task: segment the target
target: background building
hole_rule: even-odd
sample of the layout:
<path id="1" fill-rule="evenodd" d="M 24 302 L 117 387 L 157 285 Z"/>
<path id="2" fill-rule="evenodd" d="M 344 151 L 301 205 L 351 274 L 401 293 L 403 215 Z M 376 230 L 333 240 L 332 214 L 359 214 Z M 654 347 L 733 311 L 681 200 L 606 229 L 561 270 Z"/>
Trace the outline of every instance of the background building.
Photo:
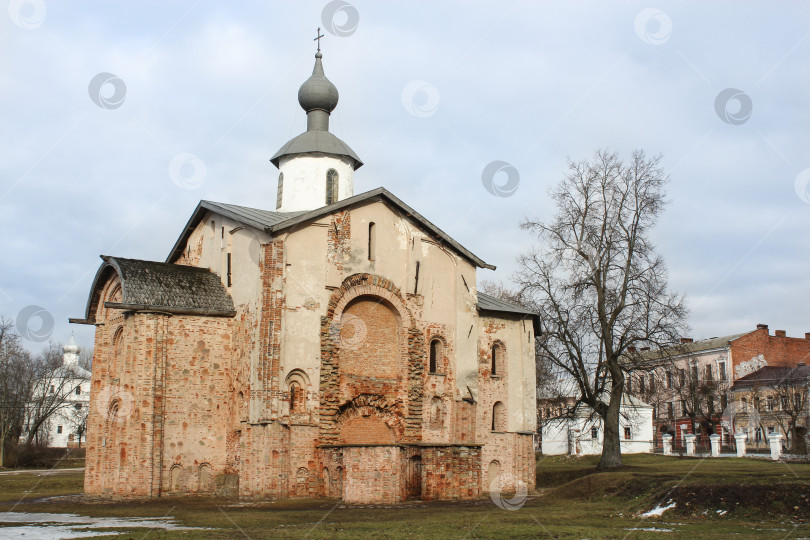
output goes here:
<path id="1" fill-rule="evenodd" d="M 540 428 L 541 450 L 544 455 L 597 455 L 602 453 L 604 431 L 602 425 L 602 420 L 590 407 L 581 405 L 573 412 L 560 408 L 559 399 L 541 400 L 541 407 L 545 412 Z M 634 453 L 649 453 L 653 451 L 653 407 L 627 394 L 623 399 L 619 420 L 621 452 L 625 454 Z"/>
<path id="2" fill-rule="evenodd" d="M 661 446 L 661 435 L 665 433 L 674 434 L 673 446 L 683 447 L 685 433 L 696 433 L 698 444 L 708 447 L 710 434 L 721 434 L 721 444 L 733 444 L 733 428 L 723 420 L 733 408 L 733 386 L 740 380 L 765 367 L 794 367 L 810 359 L 810 332 L 803 338 L 787 337 L 784 331 L 778 330 L 771 336 L 767 325 L 760 323 L 754 331 L 697 341 L 684 337 L 679 345 L 653 351 L 640 350 L 643 360 L 641 366 L 628 376 L 627 388 L 630 393 L 651 404 L 654 408 L 656 445 Z"/>

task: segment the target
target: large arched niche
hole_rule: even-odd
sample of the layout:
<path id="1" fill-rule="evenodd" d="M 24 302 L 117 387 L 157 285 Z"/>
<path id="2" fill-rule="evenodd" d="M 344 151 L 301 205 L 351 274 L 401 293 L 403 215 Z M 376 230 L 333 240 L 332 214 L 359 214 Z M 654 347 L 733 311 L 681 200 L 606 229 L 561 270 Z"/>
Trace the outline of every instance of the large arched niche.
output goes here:
<path id="1" fill-rule="evenodd" d="M 400 376 L 403 368 L 401 344 L 402 323 L 401 318 L 392 304 L 383 298 L 370 295 L 362 295 L 351 300 L 340 314 L 339 333 L 335 336 L 338 340 L 339 354 L 339 368 L 341 375 L 350 375 L 383 379 L 395 379 Z"/>
<path id="2" fill-rule="evenodd" d="M 321 360 L 319 402 L 320 418 L 320 439 L 323 444 L 338 444 L 341 440 L 341 420 L 349 420 L 355 413 L 368 419 L 380 415 L 398 440 L 418 438 L 421 421 L 422 394 L 421 387 L 425 350 L 423 333 L 415 325 L 414 319 L 404 300 L 404 296 L 391 280 L 380 276 L 360 273 L 349 276 L 331 294 L 326 314 L 321 320 Z M 402 394 L 398 402 L 380 404 L 364 410 L 367 414 L 358 414 L 358 401 L 370 396 L 392 395 L 398 392 Z"/>

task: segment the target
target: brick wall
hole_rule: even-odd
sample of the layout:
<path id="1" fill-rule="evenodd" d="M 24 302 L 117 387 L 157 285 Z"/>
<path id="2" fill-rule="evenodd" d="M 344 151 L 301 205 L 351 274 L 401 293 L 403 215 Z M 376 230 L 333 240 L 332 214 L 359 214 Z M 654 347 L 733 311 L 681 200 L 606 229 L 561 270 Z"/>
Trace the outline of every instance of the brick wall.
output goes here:
<path id="1" fill-rule="evenodd" d="M 737 369 L 742 363 L 749 362 L 759 356 L 763 356 L 769 366 L 794 366 L 801 362 L 810 363 L 810 340 L 802 338 L 782 337 L 769 334 L 768 328 L 760 328 L 731 342 L 730 346 L 732 361 L 734 365 L 733 377 L 737 379 Z"/>
<path id="2" fill-rule="evenodd" d="M 392 503 L 402 500 L 404 487 L 402 466 L 403 460 L 401 448 L 396 446 L 376 446 L 374 447 L 344 447 L 343 452 L 343 462 L 347 472 L 343 486 L 343 501 L 350 503 Z"/>
<path id="3" fill-rule="evenodd" d="M 421 448 L 421 454 L 423 467 L 422 500 L 448 500 L 471 499 L 477 497 L 480 493 L 481 479 L 481 448 L 474 446 L 437 446 Z"/>

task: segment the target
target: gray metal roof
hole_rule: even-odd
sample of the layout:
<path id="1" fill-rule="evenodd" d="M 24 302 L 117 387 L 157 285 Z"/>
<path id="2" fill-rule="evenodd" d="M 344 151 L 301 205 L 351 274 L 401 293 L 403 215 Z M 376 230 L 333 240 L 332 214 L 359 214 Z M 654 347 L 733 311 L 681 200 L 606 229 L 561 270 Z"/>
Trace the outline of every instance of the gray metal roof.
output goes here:
<path id="1" fill-rule="evenodd" d="M 769 386 L 784 382 L 791 383 L 800 383 L 810 378 L 810 366 L 801 364 L 796 366 L 765 366 L 735 381 L 733 385 L 733 389 L 745 388 L 756 386 Z"/>
<path id="2" fill-rule="evenodd" d="M 88 301 L 84 320 L 70 320 L 74 322 L 94 324 L 102 286 L 116 272 L 121 280 L 121 302 L 111 306 L 119 309 L 134 310 L 153 310 L 174 313 L 195 314 L 219 316 L 233 316 L 235 312 L 232 299 L 223 285 L 218 275 L 206 268 L 116 257 L 102 256 L 103 262 L 96 275 Z"/>
<path id="3" fill-rule="evenodd" d="M 165 261 L 172 263 L 181 255 L 190 235 L 207 211 L 215 212 L 271 234 L 276 233 L 299 224 L 319 219 L 325 215 L 356 205 L 381 200 L 395 207 L 403 214 L 434 235 L 439 241 L 463 256 L 478 267 L 495 270 L 495 266 L 488 264 L 458 243 L 442 230 L 384 188 L 379 188 L 309 211 L 281 213 L 210 201 L 201 201 L 190 218 L 183 232 Z"/>
<path id="4" fill-rule="evenodd" d="M 281 157 L 289 155 L 300 154 L 318 153 L 345 156 L 353 160 L 353 167 L 355 170 L 361 167 L 363 163 L 354 151 L 343 141 L 328 131 L 324 130 L 308 130 L 290 140 L 282 146 L 270 160 L 278 168 Z"/>
<path id="5" fill-rule="evenodd" d="M 202 200 L 198 204 L 188 221 L 183 231 L 170 252 L 165 262 L 171 263 L 177 260 L 186 245 L 191 234 L 208 211 L 214 212 L 259 230 L 265 230 L 279 223 L 299 215 L 304 212 L 276 212 L 217 202 Z"/>
<path id="6" fill-rule="evenodd" d="M 274 226 L 304 213 L 305 212 L 276 212 L 252 208 L 236 205 L 202 200 L 200 206 L 204 208 L 262 230 Z"/>
<path id="7" fill-rule="evenodd" d="M 509 312 L 537 316 L 537 313 L 529 309 L 499 299 L 481 292 L 477 292 L 478 300 L 477 305 L 479 309 L 487 311 Z"/>
<path id="8" fill-rule="evenodd" d="M 693 354 L 711 350 L 725 348 L 730 342 L 748 334 L 749 332 L 742 333 L 719 337 L 714 337 L 689 343 L 676 344 L 671 346 L 656 350 L 643 352 L 643 358 L 646 360 L 653 360 L 668 357 Z"/>

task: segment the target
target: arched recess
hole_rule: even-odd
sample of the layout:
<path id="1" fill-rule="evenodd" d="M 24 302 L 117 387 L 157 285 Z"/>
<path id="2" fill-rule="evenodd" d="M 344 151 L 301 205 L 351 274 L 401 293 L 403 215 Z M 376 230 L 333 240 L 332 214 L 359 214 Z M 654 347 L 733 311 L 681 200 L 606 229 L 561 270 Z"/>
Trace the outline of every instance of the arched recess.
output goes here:
<path id="1" fill-rule="evenodd" d="M 361 395 L 341 407 L 336 418 L 341 441 L 345 444 L 392 444 L 401 440 L 405 429 L 403 421 L 396 411 L 395 404 L 391 401 L 381 396 L 371 395 Z"/>
<path id="2" fill-rule="evenodd" d="M 310 409 L 309 405 L 310 383 L 309 378 L 303 370 L 299 369 L 293 369 L 288 374 L 285 380 L 289 399 L 289 410 L 291 414 L 307 413 Z"/>
<path id="3" fill-rule="evenodd" d="M 487 480 L 489 484 L 486 488 L 488 491 L 492 485 L 498 478 L 501 470 L 501 466 L 498 460 L 493 460 L 488 464 L 488 469 Z"/>
<path id="4" fill-rule="evenodd" d="M 207 463 L 203 463 L 199 466 L 198 475 L 198 490 L 201 492 L 209 492 L 213 491 L 213 477 L 212 472 L 211 465 Z"/>
<path id="5" fill-rule="evenodd" d="M 443 427 L 445 414 L 444 405 L 441 398 L 439 396 L 435 396 L 431 399 L 430 406 L 430 427 L 435 429 Z"/>
<path id="6" fill-rule="evenodd" d="M 492 422 L 491 429 L 495 432 L 504 432 L 507 430 L 506 421 L 506 408 L 502 401 L 498 401 L 494 403 L 492 410 Z"/>
<path id="7" fill-rule="evenodd" d="M 379 379 L 396 379 L 404 374 L 405 360 L 401 343 L 401 317 L 390 303 L 382 298 L 369 295 L 363 295 L 355 298 L 346 305 L 340 317 L 338 342 L 339 352 L 339 368 L 342 375 L 354 375 Z"/>
<path id="8" fill-rule="evenodd" d="M 401 440 L 405 432 L 404 419 L 408 419 L 407 438 L 417 440 L 421 431 L 423 399 L 422 385 L 425 370 L 426 346 L 424 332 L 415 327 L 414 319 L 399 289 L 389 280 L 381 276 L 362 273 L 347 277 L 338 288 L 333 291 L 327 306 L 327 315 L 321 318 L 321 363 L 319 387 L 320 439 L 322 443 L 339 443 L 341 438 L 340 418 L 348 419 L 346 411 L 357 405 L 353 400 L 372 398 L 390 390 L 392 383 L 408 391 L 408 399 L 390 411 L 384 406 L 377 407 L 386 425 L 393 430 L 396 440 Z M 392 330 L 396 335 L 396 370 L 387 369 L 394 374 L 378 379 L 361 366 L 363 358 L 354 352 L 363 352 L 364 340 L 368 340 L 369 328 L 361 314 L 352 309 L 352 304 L 357 305 L 356 299 L 361 297 L 372 301 L 380 311 L 384 307 L 388 312 L 385 317 L 396 322 L 396 330 L 388 329 L 383 341 L 390 352 Z M 377 365 L 378 357 L 367 347 L 368 359 Z M 372 323 L 371 333 L 373 342 L 377 327 Z M 344 367 L 356 373 L 346 375 Z M 343 334 L 344 327 L 352 328 Z"/>
<path id="9" fill-rule="evenodd" d="M 182 473 L 183 473 L 181 465 L 176 464 L 171 467 L 170 474 L 170 488 L 172 492 L 179 492 L 182 488 Z"/>

